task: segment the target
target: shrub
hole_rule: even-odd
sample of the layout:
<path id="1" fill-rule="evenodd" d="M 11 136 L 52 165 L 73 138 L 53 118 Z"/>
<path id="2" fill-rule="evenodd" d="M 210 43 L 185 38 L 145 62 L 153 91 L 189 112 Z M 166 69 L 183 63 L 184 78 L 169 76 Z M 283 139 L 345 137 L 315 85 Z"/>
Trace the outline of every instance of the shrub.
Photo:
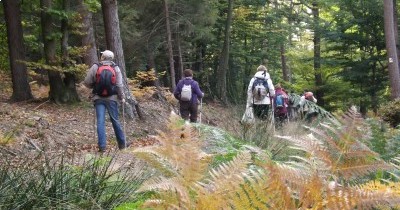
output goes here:
<path id="1" fill-rule="evenodd" d="M 380 114 L 382 119 L 387 122 L 392 126 L 395 127 L 400 124 L 400 100 L 394 100 L 396 101 L 392 101 L 385 105 L 380 108 L 379 111 Z"/>
<path id="2" fill-rule="evenodd" d="M 110 157 L 86 156 L 85 160 L 69 159 L 64 155 L 52 157 L 43 153 L 34 158 L 23 158 L 17 163 L 8 161 L 3 156 L 0 165 L 0 209 L 112 209 L 126 202 L 137 202 L 143 196 L 135 192 L 148 175 L 144 169 L 142 164 L 133 163 L 122 166 L 115 163 L 115 157 Z"/>

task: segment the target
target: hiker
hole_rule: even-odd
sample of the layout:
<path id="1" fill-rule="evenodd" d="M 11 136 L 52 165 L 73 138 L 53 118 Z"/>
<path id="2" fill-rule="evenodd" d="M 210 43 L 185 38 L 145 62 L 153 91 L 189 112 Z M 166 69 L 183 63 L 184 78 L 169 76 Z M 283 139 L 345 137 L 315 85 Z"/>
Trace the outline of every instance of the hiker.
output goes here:
<path id="1" fill-rule="evenodd" d="M 121 70 L 113 61 L 114 57 L 114 52 L 106 50 L 101 53 L 100 63 L 92 65 L 92 66 L 88 71 L 83 83 L 87 87 L 93 89 L 93 93 L 92 100 L 93 98 L 96 113 L 98 144 L 99 152 L 105 152 L 106 148 L 106 143 L 105 116 L 107 109 L 115 133 L 119 150 L 126 148 L 126 141 L 125 136 L 118 118 L 118 101 L 125 103 L 125 98 L 123 92 L 123 86 Z"/>
<path id="2" fill-rule="evenodd" d="M 255 117 L 259 119 L 263 120 L 267 119 L 268 115 L 269 107 L 271 104 L 271 100 L 275 95 L 275 89 L 272 81 L 266 67 L 264 65 L 260 65 L 257 69 L 257 71 L 254 76 L 250 81 L 247 92 L 247 107 L 253 107 Z"/>
<path id="3" fill-rule="evenodd" d="M 304 91 L 304 93 L 301 97 L 300 100 L 299 105 L 302 109 L 301 112 L 303 117 L 307 122 L 311 122 L 318 116 L 318 112 L 314 109 L 313 108 L 308 106 L 304 106 L 307 100 L 308 101 L 315 103 L 317 103 L 317 99 L 314 96 L 312 92 L 308 91 Z"/>
<path id="4" fill-rule="evenodd" d="M 288 119 L 288 105 L 289 99 L 288 95 L 284 89 L 282 88 L 280 83 L 278 83 L 275 87 L 274 107 L 276 123 L 278 127 L 281 127 L 284 122 L 284 121 Z"/>
<path id="5" fill-rule="evenodd" d="M 179 81 L 174 91 L 174 97 L 179 101 L 180 109 L 179 107 L 180 114 L 183 119 L 187 121 L 189 120 L 193 123 L 197 122 L 199 101 L 197 100 L 204 97 L 204 93 L 200 89 L 199 85 L 197 81 L 193 80 L 193 73 L 191 69 L 185 69 L 183 73 L 184 78 Z"/>
<path id="6" fill-rule="evenodd" d="M 316 103 L 317 103 L 317 99 L 313 96 L 313 93 L 308 91 L 304 91 L 304 93 L 301 97 L 300 100 L 299 104 L 300 102 L 300 106 L 304 105 L 305 101 L 306 100 Z"/>

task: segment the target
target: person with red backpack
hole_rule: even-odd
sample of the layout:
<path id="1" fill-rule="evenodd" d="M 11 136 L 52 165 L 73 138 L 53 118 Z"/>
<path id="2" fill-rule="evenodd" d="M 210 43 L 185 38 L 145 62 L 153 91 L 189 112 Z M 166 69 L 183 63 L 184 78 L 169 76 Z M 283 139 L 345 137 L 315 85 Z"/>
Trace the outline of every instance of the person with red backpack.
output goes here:
<path id="1" fill-rule="evenodd" d="M 106 141 L 105 118 L 106 111 L 107 111 L 111 120 L 115 135 L 118 143 L 118 147 L 120 150 L 126 148 L 126 141 L 124 133 L 118 118 L 118 102 L 126 103 L 125 102 L 123 91 L 122 73 L 119 67 L 113 62 L 114 54 L 112 51 L 106 50 L 101 54 L 100 63 L 92 65 L 88 71 L 83 83 L 87 87 L 93 89 L 93 100 L 96 113 L 98 144 L 99 152 L 105 152 L 106 148 Z"/>
<path id="2" fill-rule="evenodd" d="M 276 122 L 278 127 L 280 127 L 288 117 L 288 105 L 289 99 L 288 95 L 285 90 L 281 87 L 280 83 L 278 83 L 275 87 L 274 107 L 275 115 Z"/>

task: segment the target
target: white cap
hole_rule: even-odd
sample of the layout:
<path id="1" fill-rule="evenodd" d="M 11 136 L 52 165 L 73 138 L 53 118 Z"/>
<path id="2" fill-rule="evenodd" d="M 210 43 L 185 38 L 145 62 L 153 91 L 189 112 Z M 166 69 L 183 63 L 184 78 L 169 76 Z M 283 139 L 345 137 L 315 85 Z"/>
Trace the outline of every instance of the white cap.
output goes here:
<path id="1" fill-rule="evenodd" d="M 109 60 L 113 60 L 114 58 L 114 54 L 113 52 L 109 50 L 104 50 L 106 51 L 101 52 L 103 58 Z"/>

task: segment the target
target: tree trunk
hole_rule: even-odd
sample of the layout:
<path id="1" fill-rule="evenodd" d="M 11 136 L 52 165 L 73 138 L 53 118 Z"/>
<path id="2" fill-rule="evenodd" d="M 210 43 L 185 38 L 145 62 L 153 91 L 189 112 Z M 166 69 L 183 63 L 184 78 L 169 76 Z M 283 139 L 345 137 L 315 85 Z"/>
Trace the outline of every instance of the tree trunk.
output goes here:
<path id="1" fill-rule="evenodd" d="M 54 26 L 53 18 L 48 11 L 52 5 L 52 0 L 42 0 L 40 1 L 42 12 L 41 10 L 41 15 L 42 33 L 46 63 L 51 66 L 57 65 L 56 52 L 56 40 L 53 34 L 54 33 L 53 24 Z M 48 70 L 48 74 L 50 87 L 49 99 L 57 103 L 70 103 L 76 101 L 75 94 L 71 94 L 73 90 L 69 90 L 64 84 L 60 73 L 56 71 Z"/>
<path id="2" fill-rule="evenodd" d="M 124 57 L 121 37 L 119 24 L 118 11 L 117 0 L 101 0 L 101 4 L 102 8 L 104 22 L 105 32 L 107 47 L 109 50 L 113 51 L 115 56 L 115 60 L 117 64 L 120 68 L 122 72 L 124 83 L 124 93 L 126 97 L 126 101 L 129 105 L 126 111 L 129 117 L 133 119 L 135 110 L 138 115 L 140 119 L 144 119 L 144 117 L 139 106 L 139 105 L 129 90 L 127 78 L 126 74 Z"/>
<path id="3" fill-rule="evenodd" d="M 63 18 L 61 22 L 61 30 L 62 36 L 61 43 L 62 63 L 62 67 L 65 68 L 72 64 L 68 62 L 69 58 L 68 49 L 68 39 L 69 35 L 68 28 L 69 24 L 67 18 Z M 67 94 L 70 101 L 80 101 L 76 88 L 76 82 L 75 75 L 72 73 L 66 72 L 65 75 L 64 81 L 65 89 L 65 93 L 63 94 Z M 67 13 L 70 9 L 70 0 L 63 0 L 63 10 Z"/>
<path id="4" fill-rule="evenodd" d="M 394 25 L 393 23 L 394 29 L 394 33 L 396 48 L 397 55 L 399 62 L 400 60 L 400 48 L 399 44 L 398 27 L 398 14 L 396 6 L 397 4 L 396 0 L 393 0 L 393 17 Z M 400 66 L 399 67 L 399 72 L 400 70 Z M 400 65 L 400 63 L 398 64 Z"/>
<path id="5" fill-rule="evenodd" d="M 387 53 L 388 61 L 388 66 L 390 82 L 391 90 L 391 97 L 393 100 L 400 97 L 400 76 L 399 69 L 397 52 L 396 47 L 394 27 L 393 12 L 394 5 L 393 4 L 393 0 L 384 0 L 384 22 L 385 36 Z"/>
<path id="6" fill-rule="evenodd" d="M 227 93 L 227 74 L 229 63 L 229 57 L 230 37 L 232 21 L 233 5 L 233 0 L 228 0 L 227 21 L 226 19 L 225 27 L 224 42 L 219 61 L 218 70 L 218 76 L 217 85 L 218 95 L 224 104 L 228 104 Z"/>
<path id="7" fill-rule="evenodd" d="M 13 86 L 13 93 L 11 97 L 11 101 L 23 101 L 33 99 L 30 86 L 29 85 L 26 65 L 20 61 L 25 61 L 25 54 L 23 38 L 23 31 L 21 21 L 20 0 L 3 0 L 3 4 L 6 24 L 7 30 L 7 35 L 9 54 L 10 63 L 12 80 Z"/>
<path id="8" fill-rule="evenodd" d="M 84 3 L 83 0 L 79 0 L 79 5 L 78 10 L 79 12 L 82 16 L 82 31 L 86 32 L 82 37 L 82 46 L 86 46 L 88 48 L 87 49 L 83 57 L 83 60 L 86 65 L 90 66 L 94 64 L 99 62 L 96 47 L 93 24 L 92 20 L 93 14 L 89 11 L 87 7 Z"/>
<path id="9" fill-rule="evenodd" d="M 181 44 L 179 34 L 178 32 L 177 37 L 178 52 L 179 58 L 179 72 L 182 79 L 185 76 L 183 75 L 184 67 L 182 55 Z"/>
<path id="10" fill-rule="evenodd" d="M 369 89 L 372 91 L 370 92 L 371 98 L 371 103 L 372 109 L 375 115 L 376 115 L 378 111 L 379 101 L 378 101 L 379 99 L 377 95 L 378 88 L 377 87 L 377 67 L 376 63 L 373 63 L 371 67 L 372 71 L 372 76 L 371 87 L 373 88 Z"/>
<path id="11" fill-rule="evenodd" d="M 321 70 L 321 52 L 320 48 L 321 42 L 321 36 L 320 27 L 319 22 L 320 24 L 319 11 L 318 4 L 315 2 L 313 2 L 312 13 L 313 13 L 314 23 L 314 37 L 313 41 L 314 45 L 314 71 L 315 77 L 316 91 L 316 96 L 318 100 L 318 104 L 321 106 L 324 106 L 324 101 L 323 96 L 324 96 L 322 88 L 323 84 L 323 82 Z"/>
<path id="12" fill-rule="evenodd" d="M 167 42 L 168 54 L 169 58 L 170 72 L 171 86 L 173 90 L 174 90 L 176 86 L 175 75 L 175 71 L 173 54 L 172 41 L 172 37 L 170 23 L 169 11 L 168 2 L 167 0 L 164 0 L 164 9 L 166 21 L 167 38 Z"/>
<path id="13" fill-rule="evenodd" d="M 154 49 L 150 48 L 149 45 L 146 45 L 147 57 L 147 61 L 146 70 L 149 71 L 154 71 L 154 72 L 156 79 L 154 80 L 152 85 L 156 87 L 156 97 L 166 104 L 170 104 L 167 101 L 167 100 L 163 93 L 158 75 L 157 70 L 155 67 L 154 54 Z"/>
<path id="14" fill-rule="evenodd" d="M 290 78 L 289 74 L 290 75 L 288 67 L 286 61 L 285 49 L 285 45 L 283 44 L 282 43 L 280 47 L 281 61 L 283 77 L 283 80 L 287 82 L 290 82 Z"/>

